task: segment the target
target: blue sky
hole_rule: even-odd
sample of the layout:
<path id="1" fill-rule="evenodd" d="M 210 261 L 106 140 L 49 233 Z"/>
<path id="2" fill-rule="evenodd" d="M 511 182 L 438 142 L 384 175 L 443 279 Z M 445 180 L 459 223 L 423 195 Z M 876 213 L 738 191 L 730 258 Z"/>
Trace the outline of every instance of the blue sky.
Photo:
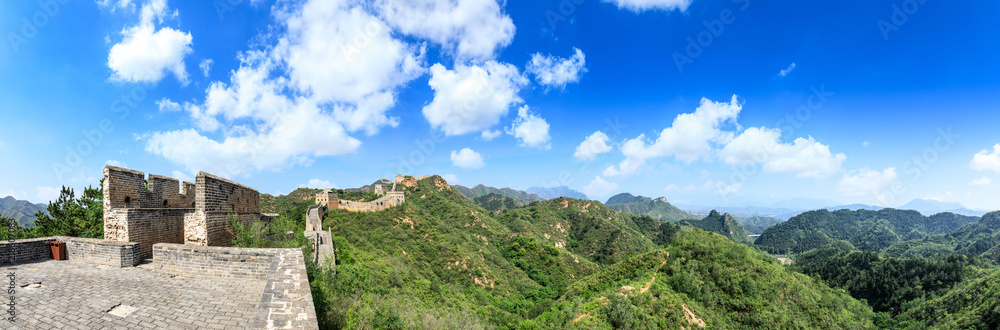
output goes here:
<path id="1" fill-rule="evenodd" d="M 666 0 L 460 1 L 205 1 L 123 0 L 75 1 L 0 3 L 0 76 L 0 123 L 0 193 L 40 203 L 56 197 L 60 186 L 97 185 L 105 163 L 190 180 L 199 170 L 226 176 L 270 193 L 287 193 L 299 186 L 353 188 L 399 172 L 410 175 L 439 174 L 457 184 L 519 187 L 567 185 L 601 201 L 618 192 L 666 197 L 673 202 L 707 205 L 767 205 L 800 196 L 897 207 L 915 198 L 931 198 L 983 209 L 1000 209 L 995 197 L 1000 187 L 1000 45 L 1000 30 L 991 15 L 1000 9 L 1000 2 L 881 1 L 800 2 Z"/>

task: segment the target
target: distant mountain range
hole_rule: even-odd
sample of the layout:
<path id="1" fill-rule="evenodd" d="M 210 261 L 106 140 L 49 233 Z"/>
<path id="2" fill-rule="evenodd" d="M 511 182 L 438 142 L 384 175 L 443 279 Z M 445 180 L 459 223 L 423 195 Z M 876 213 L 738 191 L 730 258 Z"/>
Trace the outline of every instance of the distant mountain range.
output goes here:
<path id="1" fill-rule="evenodd" d="M 627 193 L 621 193 L 608 199 L 605 205 L 614 210 L 639 215 L 646 215 L 656 218 L 660 220 L 676 222 L 686 219 L 697 219 L 698 217 L 682 210 L 669 203 L 666 199 L 662 197 L 655 199 L 643 196 L 637 196 Z"/>
<path id="2" fill-rule="evenodd" d="M 47 204 L 34 204 L 27 201 L 14 199 L 16 198 L 9 196 L 0 200 L 0 215 L 5 217 L 14 219 L 16 221 L 22 226 L 33 226 L 35 218 L 34 214 L 38 211 L 41 211 L 47 214 Z"/>
<path id="3" fill-rule="evenodd" d="M 460 185 L 451 185 L 453 189 L 454 189 L 468 198 L 473 199 L 493 193 L 501 196 L 505 196 L 513 198 L 524 204 L 528 204 L 532 202 L 547 200 L 537 194 L 509 188 L 498 188 L 486 186 L 482 184 L 480 184 L 470 188 Z"/>
<path id="4" fill-rule="evenodd" d="M 870 210 L 875 211 L 882 210 L 884 207 L 864 204 L 837 205 L 835 201 L 830 200 L 806 198 L 797 198 L 773 204 L 769 207 L 749 206 L 738 206 L 726 207 L 691 205 L 676 205 L 685 211 L 702 216 L 707 214 L 712 210 L 729 213 L 738 218 L 759 216 L 772 217 L 785 220 L 807 211 L 826 209 L 830 211 L 835 211 L 843 209 L 854 210 Z M 928 199 L 916 199 L 894 209 L 905 210 L 916 210 L 926 217 L 943 212 L 948 212 L 966 216 L 980 217 L 989 212 L 988 210 L 976 210 L 967 208 L 959 203 L 951 202 L 944 202 Z M 823 206 L 824 202 L 830 203 Z"/>
<path id="5" fill-rule="evenodd" d="M 546 199 L 553 199 L 563 197 L 572 198 L 582 200 L 589 200 L 589 197 L 583 193 L 569 188 L 565 186 L 559 186 L 557 187 L 544 188 L 540 187 L 531 187 L 525 191 L 529 193 L 534 193 Z"/>
<path id="6" fill-rule="evenodd" d="M 729 214 L 721 214 L 714 210 L 712 210 L 709 215 L 704 218 L 699 220 L 689 219 L 683 220 L 679 222 L 680 225 L 689 226 L 721 234 L 737 242 L 744 243 L 750 243 L 750 239 L 744 228 Z"/>

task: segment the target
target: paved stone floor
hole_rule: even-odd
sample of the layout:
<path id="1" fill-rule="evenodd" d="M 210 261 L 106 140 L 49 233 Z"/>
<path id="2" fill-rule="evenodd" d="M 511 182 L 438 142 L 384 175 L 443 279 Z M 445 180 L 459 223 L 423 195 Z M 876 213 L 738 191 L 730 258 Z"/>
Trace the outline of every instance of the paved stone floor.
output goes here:
<path id="1" fill-rule="evenodd" d="M 115 268 L 78 262 L 49 260 L 41 262 L 18 265 L 16 271 L 16 309 L 19 315 L 15 325 L 6 320 L 0 320 L 0 329 L 246 329 L 254 317 L 254 313 L 259 305 L 266 280 L 207 279 L 166 275 L 152 270 L 149 264 L 133 268 Z M 4 278 L 3 310 L 10 296 L 5 292 L 10 279 Z M 1 269 L 6 277 L 10 269 Z"/>

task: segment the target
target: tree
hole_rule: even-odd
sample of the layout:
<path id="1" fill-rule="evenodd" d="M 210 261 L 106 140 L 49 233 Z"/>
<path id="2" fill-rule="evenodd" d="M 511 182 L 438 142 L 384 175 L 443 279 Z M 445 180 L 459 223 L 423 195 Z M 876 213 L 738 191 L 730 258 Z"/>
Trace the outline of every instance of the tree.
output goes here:
<path id="1" fill-rule="evenodd" d="M 58 199 L 47 206 L 48 215 L 40 211 L 35 213 L 36 219 L 34 232 L 39 236 L 64 236 L 94 238 L 103 238 L 103 188 L 93 188 L 88 186 L 78 200 L 73 189 L 63 186 Z"/>

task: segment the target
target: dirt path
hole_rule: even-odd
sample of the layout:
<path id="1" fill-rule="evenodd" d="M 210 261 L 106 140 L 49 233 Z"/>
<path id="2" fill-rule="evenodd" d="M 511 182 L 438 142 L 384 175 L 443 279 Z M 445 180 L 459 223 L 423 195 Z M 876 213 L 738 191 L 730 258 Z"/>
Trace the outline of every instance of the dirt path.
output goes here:
<path id="1" fill-rule="evenodd" d="M 670 254 L 667 251 L 667 255 L 664 261 L 657 267 L 651 280 L 649 280 L 642 288 L 641 287 L 640 294 L 642 294 L 648 291 L 651 286 L 655 281 L 658 270 L 664 266 L 669 258 Z"/>

